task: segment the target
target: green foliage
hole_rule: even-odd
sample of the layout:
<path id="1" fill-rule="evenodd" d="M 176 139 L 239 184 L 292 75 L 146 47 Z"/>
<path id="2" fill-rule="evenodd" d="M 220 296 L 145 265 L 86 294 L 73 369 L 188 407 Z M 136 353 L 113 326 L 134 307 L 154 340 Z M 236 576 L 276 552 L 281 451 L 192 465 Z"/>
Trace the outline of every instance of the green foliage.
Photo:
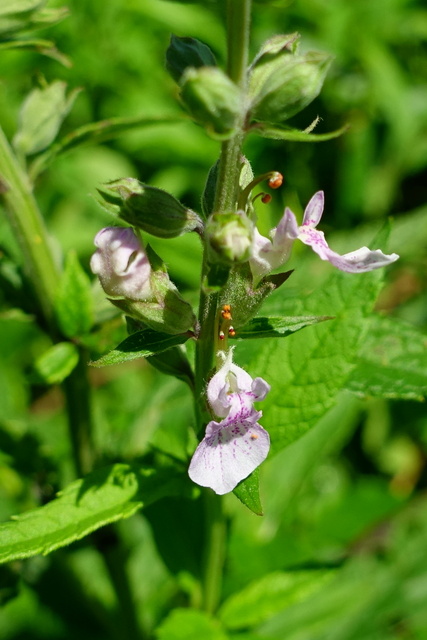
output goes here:
<path id="1" fill-rule="evenodd" d="M 161 333 L 150 329 L 145 329 L 132 334 L 127 338 L 114 349 L 97 360 L 91 363 L 94 366 L 99 367 L 126 362 L 132 360 L 144 357 L 148 357 L 176 346 L 185 343 L 188 339 L 188 335 L 173 335 Z"/>
<path id="2" fill-rule="evenodd" d="M 79 357 L 78 350 L 72 343 L 66 342 L 61 342 L 51 347 L 43 355 L 38 358 L 34 364 L 34 368 L 36 376 L 35 380 L 45 384 L 58 384 L 68 377 L 78 363 Z"/>
<path id="3" fill-rule="evenodd" d="M 369 326 L 367 320 L 376 299 L 381 283 L 381 275 L 374 272 L 353 277 L 346 274 L 333 274 L 323 287 L 315 292 L 304 301 L 304 311 L 315 313 L 329 312 L 335 316 L 333 320 L 315 325 L 308 331 L 296 334 L 291 340 L 266 342 L 256 349 L 249 368 L 272 383 L 272 389 L 263 406 L 263 423 L 271 433 L 273 450 L 278 451 L 300 437 L 317 422 L 335 401 L 337 395 L 353 369 L 360 346 Z M 283 382 L 286 386 L 286 394 L 283 393 Z"/>
<path id="4" fill-rule="evenodd" d="M 203 65 L 225 67 L 222 3 L 111 0 L 100 9 L 88 0 L 71 6 L 68 19 L 52 27 L 66 12 L 38 0 L 3 0 L 0 9 L 1 57 L 0 122 L 9 140 L 14 139 L 48 229 L 56 264 L 66 255 L 63 274 L 51 273 L 56 288 L 54 331 L 49 328 L 37 304 L 23 256 L 5 220 L 0 215 L 0 394 L 0 546 L 4 572 L 0 572 L 0 636 L 6 640 L 108 639 L 156 635 L 159 640 L 198 638 L 251 640 L 395 640 L 424 638 L 427 627 L 426 600 L 427 591 L 425 473 L 427 426 L 424 403 L 426 392 L 426 355 L 425 170 L 427 163 L 425 132 L 427 11 L 421 0 L 254 2 L 252 43 L 255 52 L 269 33 L 301 32 L 301 55 L 311 47 L 335 57 L 320 96 L 283 126 L 253 122 L 245 147 L 245 188 L 255 176 L 274 168 L 285 174 L 284 188 L 274 193 L 271 204 L 251 203 L 264 236 L 278 223 L 286 204 L 301 218 L 303 204 L 320 187 L 328 194 L 323 225 L 333 248 L 343 252 L 369 243 L 379 223 L 391 214 L 395 217 L 388 247 L 402 256 L 385 274 L 385 288 L 371 313 L 381 284 L 379 274 L 328 277 L 332 270 L 295 244 L 291 280 L 277 273 L 252 292 L 248 273 L 241 273 L 235 299 L 226 290 L 218 304 L 232 303 L 236 362 L 273 385 L 259 422 L 270 431 L 274 456 L 225 498 L 228 538 L 225 554 L 224 587 L 216 614 L 201 612 L 206 525 L 200 499 L 192 500 L 185 470 L 197 444 L 194 432 L 194 339 L 145 329 L 125 338 L 126 330 L 117 310 L 92 286 L 88 268 L 94 234 L 112 220 L 97 204 L 97 187 L 127 174 L 166 192 L 199 214 L 201 192 L 205 218 L 213 212 L 219 145 L 185 117 L 163 63 L 171 32 L 178 33 L 174 44 L 191 43 Z M 196 233 L 174 238 L 146 238 L 163 259 L 182 296 L 195 308 L 200 279 L 201 243 Z M 88 446 L 66 421 L 83 410 L 91 416 L 98 469 L 75 481 L 76 452 Z M 81 389 L 88 384 L 82 346 L 90 351 L 91 405 L 63 396 L 59 387 Z M 187 66 L 201 66 L 185 54 L 173 71 L 177 79 Z M 12 173 L 2 172 L 0 190 L 6 190 Z M 73 64 L 65 57 L 45 35 L 59 43 Z M 96 548 L 88 533 L 98 530 Z M 260 317 L 247 320 L 263 304 Z M 131 630 L 132 609 L 139 619 Z M 70 111 L 78 87 L 84 88 Z"/>
<path id="5" fill-rule="evenodd" d="M 84 480 L 78 480 L 70 485 L 48 504 L 43 507 L 16 517 L 14 521 L 0 525 L 1 546 L 0 551 L 0 562 L 5 562 L 38 554 L 47 554 L 54 550 L 67 545 L 110 523 L 131 516 L 139 509 L 166 495 L 180 491 L 180 476 L 173 470 L 156 470 L 134 465 L 118 464 L 114 466 L 100 469 L 87 476 Z"/>
<path id="6" fill-rule="evenodd" d="M 74 251 L 70 251 L 67 256 L 63 273 L 58 290 L 56 304 L 56 313 L 59 326 L 64 335 L 70 338 L 73 338 L 89 332 L 92 326 L 94 320 L 93 299 L 89 278 L 83 270 Z"/>

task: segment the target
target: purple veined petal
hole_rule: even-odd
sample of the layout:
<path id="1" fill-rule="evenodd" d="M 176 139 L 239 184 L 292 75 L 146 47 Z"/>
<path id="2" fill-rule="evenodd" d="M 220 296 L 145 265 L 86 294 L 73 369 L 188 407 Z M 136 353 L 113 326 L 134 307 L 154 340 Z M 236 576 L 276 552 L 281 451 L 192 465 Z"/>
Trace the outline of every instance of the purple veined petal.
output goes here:
<path id="1" fill-rule="evenodd" d="M 324 191 L 317 191 L 312 197 L 307 205 L 304 213 L 302 225 L 306 226 L 316 227 L 321 219 L 323 213 L 324 207 Z"/>
<path id="2" fill-rule="evenodd" d="M 191 479 L 199 485 L 212 488 L 219 496 L 232 491 L 240 481 L 248 476 L 264 461 L 268 454 L 270 445 L 269 435 L 258 423 L 247 420 L 242 422 L 231 423 L 226 426 L 222 423 L 215 423 L 212 428 L 210 422 L 206 430 L 211 434 L 205 437 L 197 448 L 192 458 L 188 472 Z"/>
<path id="3" fill-rule="evenodd" d="M 308 226 L 300 226 L 298 238 L 305 244 L 309 246 L 320 256 L 322 260 L 328 260 L 331 250 L 324 236 L 323 232 Z"/>
<path id="4" fill-rule="evenodd" d="M 231 348 L 225 358 L 224 363 L 221 368 L 217 371 L 208 383 L 207 392 L 207 396 L 209 404 L 216 416 L 223 417 L 227 416 L 230 410 L 231 402 L 230 395 L 246 391 L 250 392 L 252 385 L 252 377 L 245 371 L 232 362 L 233 349 Z"/>
<path id="5" fill-rule="evenodd" d="M 255 397 L 255 401 L 263 401 L 271 389 L 271 387 L 264 379 L 260 377 L 256 377 L 252 383 L 252 391 Z"/>
<path id="6" fill-rule="evenodd" d="M 394 253 L 389 255 L 384 254 L 381 250 L 371 250 L 367 247 L 363 247 L 355 251 L 342 255 L 340 255 L 329 248 L 326 259 L 332 264 L 344 272 L 353 273 L 362 273 L 386 266 L 396 261 L 400 256 Z"/>
<path id="7" fill-rule="evenodd" d="M 147 299 L 151 294 L 150 280 L 151 266 L 142 246 L 131 228 L 109 227 L 100 231 L 95 238 L 95 244 L 98 248 L 91 258 L 90 265 L 93 272 L 98 275 L 102 286 L 107 295 L 115 297 L 122 297 L 137 300 Z"/>

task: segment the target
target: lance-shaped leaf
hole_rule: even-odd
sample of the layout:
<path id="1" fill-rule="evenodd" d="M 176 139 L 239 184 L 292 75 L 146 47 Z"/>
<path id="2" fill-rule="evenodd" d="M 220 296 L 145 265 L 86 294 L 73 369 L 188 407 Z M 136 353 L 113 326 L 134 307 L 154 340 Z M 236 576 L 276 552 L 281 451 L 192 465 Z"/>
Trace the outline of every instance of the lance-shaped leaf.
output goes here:
<path id="1" fill-rule="evenodd" d="M 258 468 L 253 471 L 251 475 L 246 478 L 237 485 L 233 491 L 237 498 L 251 511 L 255 514 L 260 516 L 264 515 L 259 492 L 259 473 Z"/>
<path id="2" fill-rule="evenodd" d="M 249 339 L 279 337 L 285 337 L 308 326 L 327 320 L 332 319 L 332 316 L 298 316 L 296 317 L 262 317 L 254 318 L 248 322 L 245 326 L 240 328 L 232 338 L 239 339 Z"/>
<path id="3" fill-rule="evenodd" d="M 167 495 L 175 495 L 187 492 L 188 483 L 184 477 L 172 469 L 156 470 L 135 465 L 117 464 L 98 470 L 71 484 L 52 501 L 44 506 L 18 516 L 12 521 L 0 525 L 0 562 L 6 562 L 39 554 L 45 554 L 78 540 L 104 525 L 131 516 L 139 509 Z"/>
<path id="4" fill-rule="evenodd" d="M 90 363 L 92 366 L 99 367 L 116 364 L 144 357 L 149 357 L 186 342 L 189 338 L 190 334 L 173 335 L 159 332 L 150 329 L 146 329 L 137 332 L 128 337 L 113 350 L 103 356 L 99 359 Z"/>

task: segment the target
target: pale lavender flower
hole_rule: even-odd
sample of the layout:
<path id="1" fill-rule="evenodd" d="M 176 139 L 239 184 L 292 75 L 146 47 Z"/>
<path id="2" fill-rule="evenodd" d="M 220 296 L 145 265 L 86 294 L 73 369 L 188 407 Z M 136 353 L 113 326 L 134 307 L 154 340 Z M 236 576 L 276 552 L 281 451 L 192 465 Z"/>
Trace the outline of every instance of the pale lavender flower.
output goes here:
<path id="1" fill-rule="evenodd" d="M 324 205 L 324 191 L 318 191 L 310 200 L 305 210 L 302 225 L 298 226 L 297 219 L 290 209 L 286 208 L 283 216 L 277 228 L 272 230 L 271 234 L 272 240 L 265 238 L 258 233 L 254 241 L 252 258 L 250 260 L 251 269 L 255 278 L 259 279 L 265 274 L 281 265 L 288 259 L 293 241 L 297 239 L 310 246 L 319 256 L 323 260 L 328 261 L 342 271 L 353 273 L 365 272 L 391 264 L 400 257 L 396 254 L 385 255 L 381 250 L 371 250 L 367 247 L 363 247 L 355 251 L 341 255 L 330 249 L 325 239 L 323 232 L 315 229 L 322 216 Z"/>
<path id="2" fill-rule="evenodd" d="M 151 293 L 150 281 L 151 267 L 149 261 L 139 240 L 131 228 L 107 227 L 98 232 L 94 240 L 97 250 L 92 256 L 90 263 L 91 271 L 98 275 L 102 286 L 107 295 L 114 297 L 121 297 L 133 300 L 144 300 L 150 297 Z"/>
<path id="3" fill-rule="evenodd" d="M 199 485 L 212 488 L 219 496 L 232 491 L 238 483 L 252 473 L 267 457 L 270 445 L 269 435 L 257 421 L 262 416 L 262 412 L 254 410 L 253 403 L 264 399 L 270 389 L 269 384 L 259 377 L 254 379 L 246 372 L 232 362 L 232 350 L 230 350 L 222 366 L 209 382 L 207 390 L 207 398 L 213 412 L 224 419 L 219 422 L 213 420 L 207 425 L 204 439 L 199 444 L 192 458 L 189 469 L 189 477 Z"/>

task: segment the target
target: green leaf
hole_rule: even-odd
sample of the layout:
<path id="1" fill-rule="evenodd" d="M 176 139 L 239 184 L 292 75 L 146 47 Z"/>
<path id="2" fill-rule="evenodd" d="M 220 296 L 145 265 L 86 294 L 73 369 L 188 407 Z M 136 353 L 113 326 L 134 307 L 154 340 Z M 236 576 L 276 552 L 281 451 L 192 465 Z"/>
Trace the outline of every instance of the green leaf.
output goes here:
<path id="1" fill-rule="evenodd" d="M 59 326 L 64 335 L 71 338 L 90 332 L 94 319 L 93 301 L 90 281 L 80 264 L 75 251 L 70 251 L 67 257 L 63 274 L 58 288 L 58 292 L 56 302 L 56 313 Z"/>
<path id="2" fill-rule="evenodd" d="M 345 125 L 339 129 L 329 133 L 315 134 L 308 131 L 303 131 L 287 127 L 272 126 L 267 124 L 258 124 L 251 127 L 250 133 L 255 133 L 263 137 L 278 140 L 283 140 L 301 142 L 320 142 L 330 140 L 338 137 L 345 133 L 348 129 L 348 125 Z"/>
<path id="3" fill-rule="evenodd" d="M 355 366 L 357 354 L 368 327 L 366 319 L 371 310 L 380 287 L 382 276 L 380 270 L 369 273 L 355 275 L 336 273 L 318 290 L 298 303 L 296 311 L 311 314 L 333 314 L 336 318 L 326 323 L 318 323 L 306 331 L 297 333 L 287 340 L 279 341 L 265 341 L 260 348 L 256 348 L 250 367 L 253 374 L 265 378 L 271 385 L 271 390 L 263 404 L 262 425 L 270 431 L 273 451 L 278 451 L 300 437 L 313 426 L 335 402 L 337 394 L 345 385 L 346 380 Z"/>
<path id="4" fill-rule="evenodd" d="M 325 587 L 329 580 L 337 573 L 332 570 L 310 570 L 279 572 L 271 573 L 252 583 L 239 592 L 233 595 L 224 603 L 219 612 L 219 617 L 225 626 L 230 630 L 242 629 L 262 623 L 273 615 L 285 609 L 291 605 L 303 601 L 317 591 Z"/>
<path id="5" fill-rule="evenodd" d="M 227 637 L 221 627 L 220 623 L 204 612 L 191 609 L 174 609 L 156 630 L 156 640 L 227 640 Z"/>
<path id="6" fill-rule="evenodd" d="M 189 337 L 187 334 L 174 335 L 158 332 L 151 329 L 147 329 L 137 332 L 128 337 L 113 350 L 95 361 L 90 362 L 91 366 L 100 367 L 125 362 L 139 358 L 151 356 L 186 342 Z"/>
<path id="7" fill-rule="evenodd" d="M 67 98 L 66 93 L 66 83 L 59 81 L 54 81 L 53 83 L 44 87 L 34 89 L 26 98 L 21 108 L 19 128 L 13 140 L 14 147 L 23 155 L 30 155 L 41 151 L 50 145 L 55 138 L 63 121 L 70 111 L 80 89 L 72 91 Z"/>
<path id="8" fill-rule="evenodd" d="M 73 344 L 69 342 L 62 342 L 52 346 L 41 356 L 35 362 L 34 368 L 37 380 L 47 384 L 57 384 L 63 381 L 71 373 L 78 363 L 79 355 L 77 347 Z"/>
<path id="9" fill-rule="evenodd" d="M 104 525 L 131 516 L 139 509 L 167 495 L 176 495 L 185 491 L 185 478 L 172 469 L 154 470 L 136 465 L 117 464 L 96 471 L 70 485 L 47 505 L 21 515 L 11 522 L 0 524 L 0 562 L 6 562 L 39 554 L 45 555 L 54 550 L 78 540 Z"/>
<path id="10" fill-rule="evenodd" d="M 263 514 L 263 510 L 259 493 L 259 473 L 257 468 L 249 477 L 248 477 L 239 483 L 233 491 L 237 498 L 251 511 L 257 515 L 262 516 Z"/>
<path id="11" fill-rule="evenodd" d="M 25 40 L 9 40 L 0 43 L 0 52 L 13 49 L 23 49 L 34 50 L 38 53 L 53 58 L 62 64 L 67 67 L 71 67 L 72 64 L 69 58 L 58 50 L 52 41 L 41 39 L 27 39 Z"/>
<path id="12" fill-rule="evenodd" d="M 236 332 L 235 339 L 265 338 L 278 337 L 285 337 L 305 327 L 313 325 L 323 321 L 333 319 L 332 316 L 300 316 L 296 317 L 259 317 L 251 320 Z"/>
<path id="13" fill-rule="evenodd" d="M 348 389 L 360 395 L 368 395 L 385 398 L 399 398 L 411 400 L 423 401 L 427 395 L 427 336 L 416 328 L 399 320 L 377 316 L 372 319 L 368 334 L 362 345 L 359 363 L 353 372 L 347 384 Z"/>

